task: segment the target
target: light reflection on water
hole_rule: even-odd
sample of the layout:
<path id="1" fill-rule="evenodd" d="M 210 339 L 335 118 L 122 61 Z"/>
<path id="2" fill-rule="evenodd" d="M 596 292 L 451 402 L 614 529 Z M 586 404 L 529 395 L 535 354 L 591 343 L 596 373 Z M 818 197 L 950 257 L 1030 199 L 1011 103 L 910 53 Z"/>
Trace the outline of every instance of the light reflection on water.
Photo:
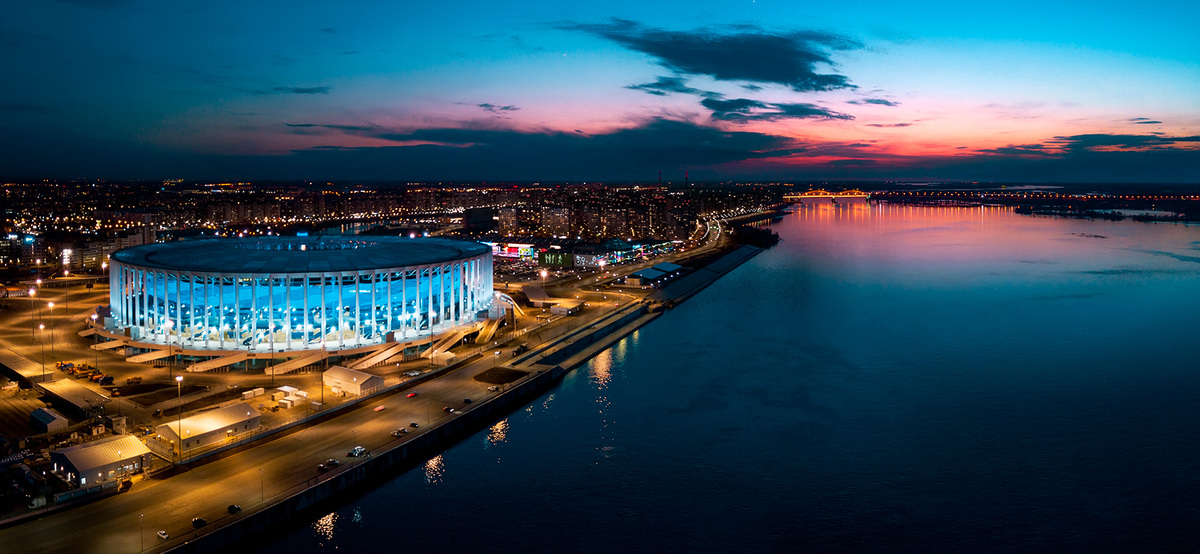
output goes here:
<path id="1" fill-rule="evenodd" d="M 429 484 L 437 484 L 442 482 L 445 476 L 445 465 L 443 455 L 439 454 L 426 462 L 424 466 L 425 472 L 425 481 Z"/>
<path id="2" fill-rule="evenodd" d="M 495 445 L 506 441 L 509 424 L 507 418 L 496 423 L 490 427 L 486 439 L 487 445 Z"/>
<path id="3" fill-rule="evenodd" d="M 327 540 L 333 539 L 335 527 L 339 516 L 337 512 L 332 512 L 316 520 L 313 524 L 313 528 L 317 534 Z"/>
<path id="4" fill-rule="evenodd" d="M 882 206 L 863 204 L 802 206 L 773 226 L 784 240 L 624 340 L 505 421 L 502 465 L 489 450 L 493 428 L 449 448 L 444 455 L 457 471 L 446 473 L 442 456 L 362 496 L 363 528 L 339 533 L 330 546 L 368 551 L 392 548 L 395 522 L 410 516 L 414 506 L 450 516 L 405 537 L 405 547 L 420 551 L 496 549 L 495 537 L 480 532 L 480 521 L 505 532 L 506 549 L 528 551 L 1004 551 L 1145 551 L 1192 551 L 1200 539 L 1194 499 L 1200 496 L 1200 442 L 1195 441 L 1196 338 L 1200 332 L 1200 227 L 1023 216 L 1002 207 Z M 314 549 L 326 536 L 305 527 L 268 551 L 281 553 Z"/>

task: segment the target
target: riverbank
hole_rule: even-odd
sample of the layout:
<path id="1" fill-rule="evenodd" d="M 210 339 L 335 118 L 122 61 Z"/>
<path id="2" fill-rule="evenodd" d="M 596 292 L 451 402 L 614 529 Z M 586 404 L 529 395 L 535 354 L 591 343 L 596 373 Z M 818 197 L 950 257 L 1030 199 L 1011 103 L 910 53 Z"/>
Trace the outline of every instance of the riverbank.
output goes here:
<path id="1" fill-rule="evenodd" d="M 415 466 L 428 457 L 441 451 L 524 406 L 532 399 L 557 385 L 563 376 L 660 316 L 662 311 L 651 310 L 652 302 L 632 302 L 620 309 L 568 331 L 565 335 L 500 366 L 526 373 L 524 377 L 510 384 L 500 394 L 466 405 L 449 420 L 431 427 L 391 448 L 377 452 L 347 470 L 325 479 L 317 478 L 308 486 L 261 508 L 249 510 L 227 522 L 216 522 L 193 540 L 166 550 L 201 553 L 217 552 L 229 546 L 269 543 L 273 528 L 297 524 L 304 516 L 366 490 Z M 688 276 L 655 293 L 657 301 L 680 302 L 690 298 L 761 251 L 752 247 L 742 247 L 705 261 L 704 265 L 694 268 Z"/>

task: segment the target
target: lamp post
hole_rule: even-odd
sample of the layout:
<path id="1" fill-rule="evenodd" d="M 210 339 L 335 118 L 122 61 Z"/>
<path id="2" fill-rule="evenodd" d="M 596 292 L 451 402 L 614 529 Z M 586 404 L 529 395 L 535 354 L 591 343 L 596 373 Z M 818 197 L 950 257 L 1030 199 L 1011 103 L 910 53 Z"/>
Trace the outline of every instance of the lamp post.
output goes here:
<path id="1" fill-rule="evenodd" d="M 44 332 L 45 324 L 39 324 L 39 329 L 42 331 L 41 336 L 41 365 L 42 369 L 43 383 L 45 380 L 45 362 L 44 349 L 45 343 Z"/>
<path id="2" fill-rule="evenodd" d="M 34 297 L 36 294 L 36 289 L 32 287 L 29 290 L 28 295 L 31 314 L 31 340 L 36 340 L 36 334 L 35 330 L 36 328 L 34 318 Z"/>
<path id="3" fill-rule="evenodd" d="M 98 318 L 98 314 L 94 313 L 91 316 L 93 328 L 94 344 L 93 348 L 95 356 L 95 369 L 99 372 L 98 361 L 98 348 L 95 347 L 98 346 L 98 330 L 96 326 Z"/>
<path id="4" fill-rule="evenodd" d="M 54 326 L 53 311 L 54 303 L 49 301 L 48 305 L 50 313 L 49 320 L 50 318 L 50 326 L 51 332 L 50 336 L 51 346 L 52 359 L 56 357 L 54 345 Z"/>
<path id="5" fill-rule="evenodd" d="M 175 380 L 177 384 L 177 437 L 179 441 L 179 455 L 180 461 L 182 460 L 183 448 L 183 438 L 181 428 L 181 410 L 182 406 L 181 401 L 181 383 L 183 379 L 182 375 L 180 376 L 175 376 Z"/>
<path id="6" fill-rule="evenodd" d="M 260 504 L 265 502 L 265 478 L 262 466 L 260 467 Z"/>
<path id="7" fill-rule="evenodd" d="M 139 514 L 139 527 L 140 549 L 144 551 L 144 514 Z"/>
<path id="8" fill-rule="evenodd" d="M 65 288 L 65 309 L 69 312 L 69 293 L 70 285 L 68 281 Z M 64 268 L 64 278 L 69 278 L 69 270 Z"/>

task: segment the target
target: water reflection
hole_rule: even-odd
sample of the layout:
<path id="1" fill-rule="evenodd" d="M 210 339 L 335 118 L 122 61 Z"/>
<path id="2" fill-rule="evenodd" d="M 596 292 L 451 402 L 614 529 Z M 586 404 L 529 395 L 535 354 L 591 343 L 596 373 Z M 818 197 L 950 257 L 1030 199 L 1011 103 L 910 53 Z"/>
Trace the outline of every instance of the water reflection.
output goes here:
<path id="1" fill-rule="evenodd" d="M 425 479 L 428 484 L 436 484 L 441 483 L 444 479 L 445 468 L 443 455 L 439 455 L 427 461 L 425 465 Z"/>
<path id="2" fill-rule="evenodd" d="M 489 432 L 485 440 L 485 446 L 490 445 L 495 445 L 505 441 L 509 427 L 509 424 L 507 418 L 500 421 L 490 427 Z"/>
<path id="3" fill-rule="evenodd" d="M 317 534 L 326 539 L 329 540 L 333 539 L 334 531 L 338 518 L 337 512 L 332 512 L 315 521 L 313 527 Z"/>
<path id="4" fill-rule="evenodd" d="M 596 384 L 598 390 L 602 390 L 606 388 L 611 380 L 612 376 L 613 358 L 613 349 L 607 349 L 599 354 L 592 360 L 590 377 L 592 382 Z M 621 345 L 625 341 L 619 341 L 617 345 Z"/>

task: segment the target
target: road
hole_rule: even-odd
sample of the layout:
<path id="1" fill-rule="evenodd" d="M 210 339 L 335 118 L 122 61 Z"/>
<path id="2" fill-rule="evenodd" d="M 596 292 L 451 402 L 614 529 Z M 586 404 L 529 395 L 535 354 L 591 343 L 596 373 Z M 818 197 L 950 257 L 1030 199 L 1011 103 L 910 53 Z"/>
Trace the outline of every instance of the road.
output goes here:
<path id="1" fill-rule="evenodd" d="M 165 478 L 140 481 L 131 491 L 0 531 L 0 552 L 70 552 L 77 554 L 92 552 L 139 552 L 143 539 L 147 549 L 164 543 L 155 535 L 158 530 L 166 530 L 174 545 L 192 534 L 191 518 L 204 517 L 211 525 L 228 516 L 226 507 L 237 503 L 247 510 L 277 495 L 296 491 L 318 478 L 328 478 L 354 465 L 357 460 L 345 455 L 354 445 L 361 445 L 371 451 L 411 438 L 439 422 L 456 415 L 443 411 L 443 407 L 462 408 L 464 398 L 478 400 L 499 393 L 487 391 L 487 385 L 471 378 L 494 365 L 493 356 L 488 357 L 412 389 L 419 395 L 409 399 L 406 392 L 374 401 L 341 416 Z M 329 457 L 344 462 L 337 470 L 322 474 L 315 467 Z M 411 433 L 399 439 L 390 436 L 391 431 L 405 426 Z M 422 426 L 418 429 L 407 427 L 413 420 Z"/>

